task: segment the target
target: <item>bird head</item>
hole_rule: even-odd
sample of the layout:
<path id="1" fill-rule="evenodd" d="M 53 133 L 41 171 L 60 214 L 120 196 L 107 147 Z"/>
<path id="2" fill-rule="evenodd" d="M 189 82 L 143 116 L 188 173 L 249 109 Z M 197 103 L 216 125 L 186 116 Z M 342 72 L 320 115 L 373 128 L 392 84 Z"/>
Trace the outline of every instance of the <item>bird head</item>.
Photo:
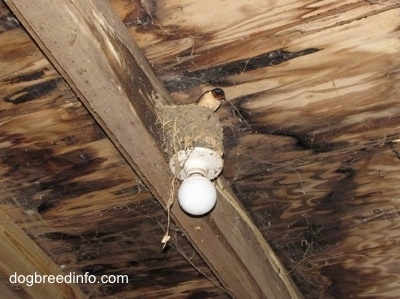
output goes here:
<path id="1" fill-rule="evenodd" d="M 220 101 L 226 101 L 225 92 L 220 88 L 215 88 L 211 90 L 211 92 L 215 98 L 219 100 Z"/>

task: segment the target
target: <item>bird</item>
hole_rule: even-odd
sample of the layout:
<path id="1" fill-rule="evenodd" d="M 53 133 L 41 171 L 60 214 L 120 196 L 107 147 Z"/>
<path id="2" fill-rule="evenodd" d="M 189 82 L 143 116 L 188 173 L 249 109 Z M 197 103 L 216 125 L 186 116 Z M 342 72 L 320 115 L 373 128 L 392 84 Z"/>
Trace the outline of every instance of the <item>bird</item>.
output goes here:
<path id="1" fill-rule="evenodd" d="M 220 107 L 222 101 L 226 101 L 225 94 L 225 92 L 220 88 L 214 88 L 203 93 L 196 102 L 196 104 L 204 107 L 209 109 L 214 112 Z"/>

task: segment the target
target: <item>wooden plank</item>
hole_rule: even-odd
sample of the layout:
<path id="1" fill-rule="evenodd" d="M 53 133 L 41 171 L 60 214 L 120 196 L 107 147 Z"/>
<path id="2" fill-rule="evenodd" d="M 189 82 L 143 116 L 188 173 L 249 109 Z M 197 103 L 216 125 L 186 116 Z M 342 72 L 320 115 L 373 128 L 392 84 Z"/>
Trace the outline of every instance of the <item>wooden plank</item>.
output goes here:
<path id="1" fill-rule="evenodd" d="M 399 205 L 400 191 L 398 187 L 398 174 L 400 145 L 398 140 L 387 144 L 339 150 L 310 157 L 273 165 L 265 163 L 261 156 L 249 158 L 241 155 L 235 159 L 243 162 L 243 170 L 248 176 L 238 176 L 235 185 L 240 194 L 247 198 L 243 203 L 249 210 L 259 229 L 275 248 L 286 248 L 283 261 L 295 276 L 310 298 L 347 297 L 352 294 L 365 297 L 388 298 L 398 298 L 399 273 L 391 270 L 400 268 L 399 244 L 400 212 Z M 255 168 L 264 168 L 264 172 L 250 173 L 247 168 L 250 163 Z M 266 150 L 266 157 L 274 151 L 270 151 Z M 264 138 L 260 133 L 259 140 Z"/>
<path id="2" fill-rule="evenodd" d="M 13 278 L 10 277 L 15 274 L 21 275 L 21 282 L 23 278 L 27 281 L 31 279 L 28 275 L 33 275 L 38 274 L 42 279 L 44 275 L 51 275 L 55 276 L 60 275 L 64 277 L 68 274 L 63 272 L 31 239 L 4 211 L 0 209 L 0 233 L 1 239 L 0 246 L 1 258 L 0 268 L 1 276 L 6 278 L 8 282 L 10 282 L 9 286 L 24 295 L 21 297 L 42 298 L 87 298 L 75 284 L 61 283 L 34 283 L 29 286 L 30 282 L 24 283 L 18 283 L 14 284 Z"/>
<path id="3" fill-rule="evenodd" d="M 395 0 L 369 1 L 358 0 L 292 1 L 231 1 L 228 7 L 224 1 L 205 0 L 200 2 L 195 0 L 158 1 L 156 5 L 140 6 L 143 1 L 128 1 L 113 0 L 114 7 L 158 73 L 173 93 L 177 102 L 185 103 L 190 97 L 213 85 L 222 86 L 235 110 L 233 114 L 231 105 L 222 106 L 218 113 L 226 126 L 225 168 L 224 174 L 261 231 L 280 256 L 307 298 L 334 298 L 351 297 L 398 298 L 398 277 L 396 270 L 399 266 L 398 241 L 399 236 L 397 175 L 399 130 L 400 52 L 400 2 Z M 298 56 L 291 55 L 309 49 L 319 49 L 308 55 Z"/>
<path id="4" fill-rule="evenodd" d="M 136 39 L 166 85 L 178 101 L 185 102 L 190 94 L 194 95 L 214 84 L 223 86 L 228 98 L 245 116 L 253 131 L 293 136 L 305 147 L 321 151 L 368 142 L 374 139 L 390 139 L 396 134 L 400 122 L 398 92 L 400 87 L 398 55 L 399 23 L 400 2 L 395 0 L 375 1 L 345 0 L 341 1 L 330 0 L 319 2 L 283 0 L 279 1 L 237 1 L 226 7 L 225 2 L 185 0 L 159 2 L 157 6 L 144 6 L 129 12 L 130 5 L 123 6 L 120 0 L 113 0 L 114 6 Z M 136 20 L 143 20 L 147 15 L 152 22 L 139 25 Z"/>
<path id="5" fill-rule="evenodd" d="M 172 238 L 170 250 L 161 251 L 159 241 L 167 222 L 164 211 L 104 133 L 81 102 L 63 80 L 6 6 L 0 1 L 0 19 L 8 21 L 0 32 L 0 150 L 0 206 L 57 265 L 62 265 L 63 271 L 81 274 L 87 272 L 98 277 L 102 275 L 128 275 L 130 284 L 79 284 L 80 289 L 91 297 L 100 298 L 107 296 L 136 298 L 146 294 L 146 298 L 172 297 L 182 293 L 186 298 L 200 294 L 207 298 L 228 298 L 224 290 L 201 258 L 175 226 L 171 226 Z M 6 292 L 10 285 L 0 286 L 0 293 L 5 298 L 14 298 Z M 10 289 L 20 298 L 19 286 Z M 2 277 L 6 283 L 9 277 Z M 174 269 L 173 276 L 169 269 Z"/>
<path id="6" fill-rule="evenodd" d="M 165 157 L 156 142 L 158 129 L 155 125 L 154 93 L 168 100 L 168 96 L 120 21 L 115 16 L 106 2 L 72 1 L 16 1 L 8 0 L 8 4 L 62 75 L 78 95 L 120 151 L 142 178 L 163 205 L 167 204 L 172 179 Z M 257 235 L 245 211 L 237 204 L 235 199 L 230 195 L 230 202 L 220 199 L 216 208 L 211 217 L 197 219 L 189 218 L 174 204 L 172 211 L 176 221 L 232 296 L 239 298 L 249 297 L 256 298 L 300 298 L 301 295 L 266 242 Z"/>

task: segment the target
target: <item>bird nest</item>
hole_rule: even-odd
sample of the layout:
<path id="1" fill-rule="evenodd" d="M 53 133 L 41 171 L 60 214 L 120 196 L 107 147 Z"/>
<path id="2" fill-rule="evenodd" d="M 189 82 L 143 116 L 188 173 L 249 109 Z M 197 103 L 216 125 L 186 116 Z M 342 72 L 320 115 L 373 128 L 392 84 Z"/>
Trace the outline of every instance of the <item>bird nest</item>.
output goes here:
<path id="1" fill-rule="evenodd" d="M 222 156 L 223 152 L 223 132 L 222 127 L 216 114 L 208 109 L 195 104 L 183 105 L 168 105 L 158 102 L 156 105 L 156 110 L 158 121 L 162 128 L 163 144 L 163 150 L 171 157 L 180 151 L 195 147 L 205 147 L 215 151 Z"/>

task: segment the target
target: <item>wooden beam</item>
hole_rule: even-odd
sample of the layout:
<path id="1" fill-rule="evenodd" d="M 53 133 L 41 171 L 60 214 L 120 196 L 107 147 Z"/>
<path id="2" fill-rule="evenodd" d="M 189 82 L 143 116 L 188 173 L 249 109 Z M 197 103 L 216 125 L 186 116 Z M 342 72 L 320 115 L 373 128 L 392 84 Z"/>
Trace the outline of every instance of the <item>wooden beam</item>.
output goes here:
<path id="1" fill-rule="evenodd" d="M 152 71 L 146 60 L 119 19 L 114 14 L 107 1 L 85 1 L 63 0 L 40 1 L 22 0 L 6 0 L 6 2 L 49 59 L 73 89 L 135 171 L 136 171 L 163 206 L 167 204 L 173 179 L 163 152 L 158 141 L 154 97 L 159 95 L 171 103 L 170 97 Z M 230 295 L 239 298 L 301 298 L 301 295 L 285 270 L 237 200 L 222 182 L 218 186 L 220 193 L 218 204 L 210 216 L 202 218 L 192 218 L 183 213 L 176 203 L 172 209 L 173 218 L 227 290 Z"/>
<path id="2" fill-rule="evenodd" d="M 40 279 L 48 279 L 50 276 L 55 277 L 60 275 L 60 279 L 64 279 L 68 273 L 63 272 L 35 243 L 1 208 L 0 211 L 0 250 L 1 254 L 0 273 L 4 281 L 0 285 L 0 293 L 8 298 L 86 298 L 86 296 L 76 284 L 60 283 L 32 283 L 33 275 L 38 274 L 36 281 Z"/>

